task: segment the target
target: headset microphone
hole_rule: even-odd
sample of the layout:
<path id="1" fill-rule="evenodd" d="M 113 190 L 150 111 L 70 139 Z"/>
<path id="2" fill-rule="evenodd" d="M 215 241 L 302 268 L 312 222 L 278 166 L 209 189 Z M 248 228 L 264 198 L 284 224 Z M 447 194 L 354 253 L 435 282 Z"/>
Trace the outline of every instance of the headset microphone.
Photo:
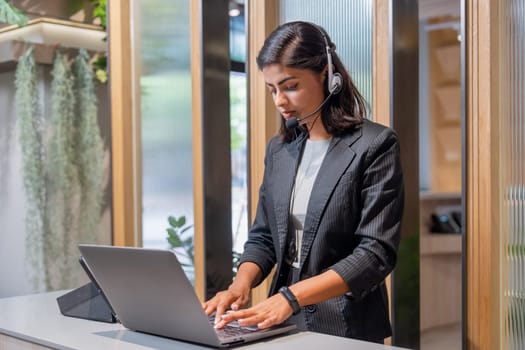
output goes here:
<path id="1" fill-rule="evenodd" d="M 317 30 L 320 32 L 323 37 L 325 44 L 327 57 L 328 75 L 328 88 L 329 94 L 321 104 L 312 112 L 304 116 L 300 117 L 294 117 L 290 118 L 285 121 L 285 125 L 288 130 L 290 130 L 297 127 L 300 122 L 312 116 L 317 113 L 321 109 L 331 96 L 337 94 L 341 91 L 342 87 L 343 80 L 341 74 L 337 73 L 333 73 L 332 60 L 331 49 L 326 36 L 322 29 L 316 26 Z"/>
<path id="2" fill-rule="evenodd" d="M 285 123 L 285 127 L 289 130 L 293 129 L 299 126 L 299 123 L 304 120 L 314 115 L 321 110 L 321 109 L 324 105 L 329 99 L 332 95 L 334 93 L 330 93 L 320 105 L 312 112 L 304 116 L 300 117 L 292 117 L 286 120 Z"/>

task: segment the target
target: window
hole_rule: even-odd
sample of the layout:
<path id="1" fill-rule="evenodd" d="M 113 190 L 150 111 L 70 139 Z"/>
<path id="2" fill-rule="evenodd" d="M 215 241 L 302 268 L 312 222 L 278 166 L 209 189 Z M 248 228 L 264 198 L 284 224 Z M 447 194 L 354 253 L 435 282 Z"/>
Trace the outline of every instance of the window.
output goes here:
<path id="1" fill-rule="evenodd" d="M 143 185 L 142 199 L 143 213 L 143 246 L 153 248 L 168 248 L 167 236 L 168 216 L 178 217 L 185 216 L 187 225 L 193 224 L 193 190 L 191 92 L 189 1 L 156 0 L 154 6 L 147 0 L 134 0 L 136 30 L 133 45 L 140 49 L 141 76 L 140 81 Z M 192 235 L 192 229 L 186 233 Z"/>
<path id="2" fill-rule="evenodd" d="M 247 82 L 245 70 L 246 52 L 246 41 L 245 20 L 244 1 L 230 1 L 230 49 L 231 61 L 230 84 L 230 111 L 231 139 L 232 181 L 232 230 L 233 252 L 242 253 L 243 245 L 247 238 L 248 226 L 248 196 L 247 173 Z"/>

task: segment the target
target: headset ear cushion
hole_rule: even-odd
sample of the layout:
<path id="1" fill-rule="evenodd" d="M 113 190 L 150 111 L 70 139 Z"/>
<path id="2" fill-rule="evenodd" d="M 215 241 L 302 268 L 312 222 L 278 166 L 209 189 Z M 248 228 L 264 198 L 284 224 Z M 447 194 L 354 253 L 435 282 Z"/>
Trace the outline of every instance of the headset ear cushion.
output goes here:
<path id="1" fill-rule="evenodd" d="M 332 77 L 331 82 L 329 89 L 329 92 L 332 94 L 337 94 L 341 91 L 343 83 L 343 79 L 340 73 L 334 73 Z"/>

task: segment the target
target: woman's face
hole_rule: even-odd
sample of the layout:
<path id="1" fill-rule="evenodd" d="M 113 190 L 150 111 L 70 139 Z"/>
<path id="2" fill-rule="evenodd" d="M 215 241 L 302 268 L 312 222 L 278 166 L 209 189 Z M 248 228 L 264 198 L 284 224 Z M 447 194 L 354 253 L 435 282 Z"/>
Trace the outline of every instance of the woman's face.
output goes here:
<path id="1" fill-rule="evenodd" d="M 314 111 L 320 106 L 324 99 L 324 75 L 308 69 L 299 69 L 286 67 L 280 64 L 272 64 L 263 68 L 262 72 L 267 86 L 272 95 L 275 106 L 282 116 L 286 119 L 293 117 L 300 117 L 308 114 Z M 313 118 L 308 119 L 313 120 Z"/>

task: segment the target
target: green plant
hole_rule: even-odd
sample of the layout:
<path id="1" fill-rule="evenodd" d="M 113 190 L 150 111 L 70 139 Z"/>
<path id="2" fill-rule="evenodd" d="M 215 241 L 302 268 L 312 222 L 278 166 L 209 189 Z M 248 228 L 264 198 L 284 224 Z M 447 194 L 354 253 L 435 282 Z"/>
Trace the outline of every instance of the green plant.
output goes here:
<path id="1" fill-rule="evenodd" d="M 11 4 L 4 0 L 0 0 L 0 22 L 8 23 L 13 25 L 24 26 L 28 23 L 28 17 L 21 11 Z"/>
<path id="2" fill-rule="evenodd" d="M 74 128 L 76 137 L 75 148 L 75 157 L 80 189 L 80 214 L 78 227 L 79 231 L 79 241 L 84 242 L 95 242 L 101 217 L 101 212 L 103 205 L 103 197 L 107 179 L 104 178 L 104 159 L 105 155 L 103 142 L 100 132 L 97 115 L 97 99 L 95 91 L 93 70 L 89 64 L 89 55 L 85 49 L 80 49 L 74 62 L 75 88 L 74 92 L 77 100 Z"/>
<path id="3" fill-rule="evenodd" d="M 173 215 L 168 217 L 168 222 L 170 226 L 166 231 L 168 232 L 167 240 L 171 248 L 173 249 L 179 254 L 186 258 L 185 260 L 189 260 L 189 263 L 185 261 L 181 261 L 182 266 L 194 266 L 194 244 L 193 235 L 187 234 L 185 233 L 194 226 L 192 225 L 186 225 L 186 218 L 184 215 L 176 219 Z"/>
<path id="4" fill-rule="evenodd" d="M 15 82 L 20 145 L 22 152 L 22 168 L 26 198 L 26 250 L 35 291 L 72 288 L 76 282 L 74 270 L 79 268 L 76 260 L 78 243 L 95 242 L 102 214 L 104 191 L 108 180 L 105 168 L 106 153 L 98 125 L 97 106 L 93 71 L 90 66 L 88 53 L 81 49 L 74 63 L 74 76 L 70 65 L 60 49 L 56 54 L 52 71 L 51 94 L 51 110 L 47 125 L 44 125 L 43 109 L 39 105 L 37 68 L 35 63 L 32 46 L 19 59 Z"/>
<path id="5" fill-rule="evenodd" d="M 92 3 L 94 7 L 93 14 L 94 17 L 99 19 L 100 20 L 100 24 L 105 31 L 107 27 L 106 2 L 106 0 L 91 0 L 91 4 Z"/>
<path id="6" fill-rule="evenodd" d="M 99 19 L 101 27 L 106 31 L 107 25 L 107 0 L 90 0 L 94 7 L 93 14 L 94 18 Z M 107 68 L 107 56 L 104 52 L 103 54 L 98 55 L 93 65 L 95 71 L 95 75 L 98 80 L 102 83 L 106 83 L 108 79 Z"/>
<path id="7" fill-rule="evenodd" d="M 18 117 L 19 142 L 21 147 L 22 157 L 22 172 L 26 203 L 25 227 L 26 231 L 26 246 L 28 261 L 32 266 L 30 279 L 36 292 L 43 290 L 44 278 L 40 272 L 43 268 L 43 239 L 45 227 L 46 209 L 46 193 L 45 170 L 43 141 L 44 129 L 44 121 L 39 104 L 39 98 L 37 84 L 37 73 L 33 50 L 31 46 L 20 58 L 17 66 L 15 78 L 15 98 Z"/>
<path id="8" fill-rule="evenodd" d="M 181 254 L 185 259 L 190 261 L 190 263 L 181 260 L 181 265 L 189 267 L 193 267 L 195 262 L 194 259 L 194 244 L 193 235 L 186 234 L 187 231 L 193 227 L 193 225 L 186 225 L 186 217 L 182 216 L 178 218 L 169 215 L 168 220 L 170 227 L 166 230 L 168 234 L 167 240 L 171 248 L 174 249 L 177 254 Z M 237 272 L 241 257 L 242 254 L 234 251 L 232 253 L 233 270 L 234 276 Z"/>
<path id="9" fill-rule="evenodd" d="M 60 49 L 55 56 L 52 72 L 51 97 L 51 122 L 49 130 L 50 136 L 48 147 L 47 177 L 49 193 L 47 197 L 49 229 L 44 238 L 45 263 L 48 270 L 48 288 L 53 289 L 66 288 L 70 287 L 71 269 L 76 266 L 75 256 L 78 231 L 75 220 L 78 216 L 78 198 L 79 194 L 75 147 L 76 137 L 74 123 L 75 107 L 74 80 L 71 69 Z M 59 271 L 54 273 L 50 271 Z"/>
<path id="10" fill-rule="evenodd" d="M 106 83 L 108 79 L 107 70 L 107 58 L 106 54 L 100 54 L 96 59 L 93 64 L 95 71 L 96 78 L 102 83 Z"/>

